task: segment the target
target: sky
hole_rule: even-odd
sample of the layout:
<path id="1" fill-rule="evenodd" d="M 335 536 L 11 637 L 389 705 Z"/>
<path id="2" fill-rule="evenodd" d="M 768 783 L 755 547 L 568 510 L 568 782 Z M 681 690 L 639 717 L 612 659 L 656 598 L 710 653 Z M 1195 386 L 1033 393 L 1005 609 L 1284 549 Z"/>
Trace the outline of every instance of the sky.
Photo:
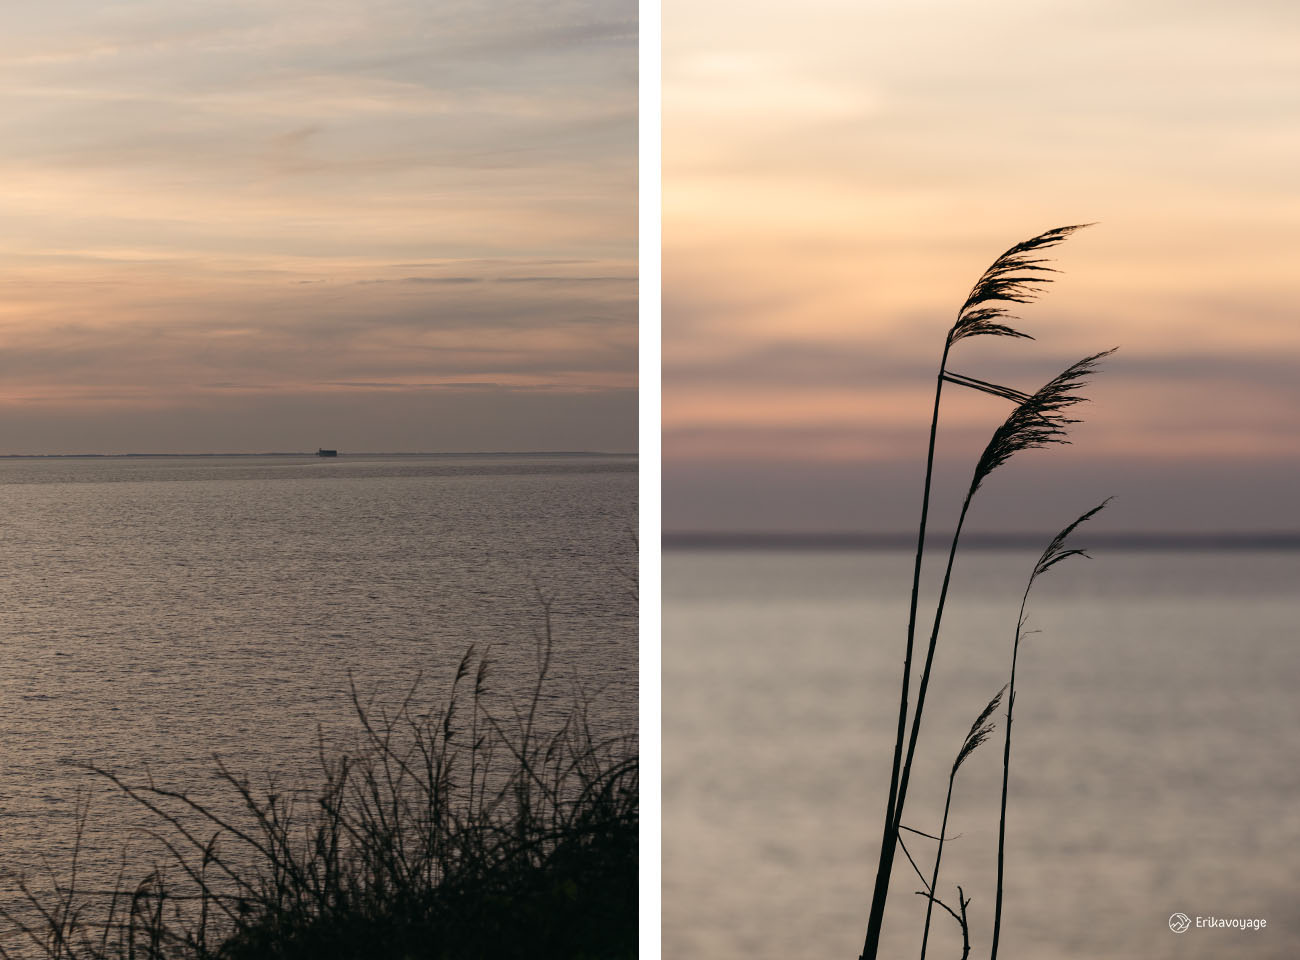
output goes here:
<path id="1" fill-rule="evenodd" d="M 1053 530 L 1110 494 L 1117 499 L 1095 525 L 1122 531 L 1300 531 L 1295 489 L 1300 478 L 1300 102 L 1300 7 L 1288 2 L 957 0 L 809 0 L 803 3 L 664 0 L 664 528 L 669 531 L 904 531 L 915 526 L 934 379 L 945 334 L 974 279 L 1006 247 L 1055 226 L 1096 222 L 1056 249 L 1057 282 L 1018 315 L 1035 341 L 984 337 L 958 344 L 950 368 L 1030 391 L 1082 356 L 1119 346 L 1093 383 L 1071 446 L 1023 453 L 987 481 L 969 520 L 974 530 Z M 950 528 L 975 457 L 1009 408 L 1005 401 L 950 386 L 942 413 L 938 526 Z"/>
<path id="2" fill-rule="evenodd" d="M 350 451 L 582 450 L 633 451 L 636 446 L 636 6 L 634 0 L 419 2 L 68 2 L 5 5 L 0 24 L 0 454 L 295 451 L 327 446 Z"/>

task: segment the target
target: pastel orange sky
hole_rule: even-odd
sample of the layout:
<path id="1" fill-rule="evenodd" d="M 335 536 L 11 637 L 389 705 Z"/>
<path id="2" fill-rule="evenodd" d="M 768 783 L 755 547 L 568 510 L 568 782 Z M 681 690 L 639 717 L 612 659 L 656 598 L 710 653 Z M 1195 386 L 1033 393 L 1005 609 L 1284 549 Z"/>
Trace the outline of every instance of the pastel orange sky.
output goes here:
<path id="1" fill-rule="evenodd" d="M 636 449 L 636 4 L 630 0 L 573 0 L 543 7 L 517 0 L 477 3 L 158 3 L 11 5 L 0 16 L 0 117 L 0 453 L 246 452 L 334 446 L 348 450 Z"/>
<path id="2" fill-rule="evenodd" d="M 671 3 L 664 4 L 664 404 L 665 528 L 905 528 L 922 464 L 934 374 L 944 334 L 973 280 L 1003 248 L 1054 226 L 1099 221 L 1052 252 L 1064 274 L 1020 316 L 1035 342 L 984 338 L 961 343 L 949 366 L 957 371 L 1031 390 L 1082 355 L 1121 346 L 1096 383 L 1074 446 L 1015 465 L 1047 484 L 1059 472 L 1100 471 L 1099 496 L 1130 493 L 1124 477 L 1165 477 L 1131 493 L 1127 525 L 1300 528 L 1289 488 L 1300 471 L 1300 197 L 1293 172 L 1300 167 L 1300 8 L 1281 2 L 923 2 Z M 994 399 L 950 389 L 945 400 L 942 458 L 963 472 L 1007 409 Z M 1229 464 L 1253 491 L 1244 499 L 1222 472 Z M 1235 493 L 1241 508 L 1206 503 Z"/>

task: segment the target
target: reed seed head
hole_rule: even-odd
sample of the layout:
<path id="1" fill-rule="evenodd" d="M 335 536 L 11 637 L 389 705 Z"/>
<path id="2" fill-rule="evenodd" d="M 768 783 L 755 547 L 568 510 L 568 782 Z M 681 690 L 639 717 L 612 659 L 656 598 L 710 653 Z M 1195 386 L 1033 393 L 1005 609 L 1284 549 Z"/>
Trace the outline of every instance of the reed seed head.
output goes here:
<path id="1" fill-rule="evenodd" d="M 1076 548 L 1066 548 L 1066 542 L 1075 529 L 1101 511 L 1113 498 L 1108 499 L 1083 514 L 1058 533 L 1049 544 L 1040 557 L 1031 576 L 1031 581 L 1058 563 L 1073 556 L 1091 557 L 1085 550 Z"/>
<path id="2" fill-rule="evenodd" d="M 1080 224 L 1055 228 L 1015 245 L 1000 255 L 978 280 L 960 309 L 956 320 L 948 335 L 949 346 L 966 337 L 981 335 L 1004 336 L 1033 339 L 1028 335 L 1014 328 L 1008 323 L 1017 319 L 1006 307 L 995 305 L 1001 303 L 1024 304 L 1037 298 L 1041 285 L 1052 281 L 1045 274 L 1059 272 L 1047 265 L 1051 260 L 1036 255 L 1058 244 L 1076 231 L 1091 224 Z"/>
<path id="3" fill-rule="evenodd" d="M 996 724 L 990 718 L 999 705 L 1007 688 L 1005 685 L 988 703 L 972 725 L 953 764 L 952 771 L 954 775 L 961 765 L 991 734 Z"/>
<path id="4" fill-rule="evenodd" d="M 1065 438 L 1068 426 L 1079 421 L 1066 416 L 1065 411 L 1087 399 L 1076 392 L 1086 383 L 1099 361 L 1114 352 L 1114 348 L 1085 358 L 1072 365 L 1018 405 L 1002 425 L 998 427 L 977 464 L 970 489 L 971 495 L 977 490 L 985 477 L 1019 451 L 1070 442 Z"/>

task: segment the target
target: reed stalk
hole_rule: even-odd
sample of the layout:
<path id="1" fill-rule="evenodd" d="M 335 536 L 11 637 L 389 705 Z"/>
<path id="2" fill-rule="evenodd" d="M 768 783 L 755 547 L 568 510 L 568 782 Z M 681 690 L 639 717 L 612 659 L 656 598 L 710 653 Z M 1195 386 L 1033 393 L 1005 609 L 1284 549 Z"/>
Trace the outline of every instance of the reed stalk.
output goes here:
<path id="1" fill-rule="evenodd" d="M 932 894 L 937 888 L 944 845 L 947 837 L 947 828 L 955 779 L 958 771 L 967 758 L 991 735 L 994 724 L 989 718 L 997 708 L 1007 687 L 1003 687 L 989 702 L 968 731 L 951 767 L 941 826 L 938 836 L 934 867 L 929 887 Z M 920 960 L 925 960 L 932 915 L 935 899 L 933 895 L 928 898 L 921 950 Z M 968 927 L 962 923 L 967 953 L 969 949 Z M 959 891 L 959 900 L 962 895 Z"/>
<path id="2" fill-rule="evenodd" d="M 1000 808 L 994 922 L 989 960 L 996 960 L 1000 940 L 1005 870 L 1005 844 L 1009 774 L 1012 733 L 1012 718 L 1015 695 L 1016 671 L 1020 643 L 1025 637 L 1027 599 L 1038 577 L 1060 562 L 1074 556 L 1089 557 L 1084 550 L 1065 547 L 1066 542 L 1075 529 L 1101 511 L 1111 500 L 1108 499 L 1082 515 L 1056 535 L 1040 556 L 1028 580 L 1021 602 L 1013 645 L 1006 714 Z"/>
<path id="3" fill-rule="evenodd" d="M 868 928 L 867 938 L 862 957 L 874 956 L 889 880 L 892 873 L 893 849 L 898 841 L 895 815 L 903 745 L 906 733 L 908 702 L 921 574 L 929 508 L 940 406 L 947 359 L 951 346 L 951 339 L 945 344 L 937 377 L 932 417 L 930 425 L 924 486 L 913 572 L 905 654 L 900 697 L 898 727 L 892 765 L 890 786 L 881 844 L 881 853 Z"/>

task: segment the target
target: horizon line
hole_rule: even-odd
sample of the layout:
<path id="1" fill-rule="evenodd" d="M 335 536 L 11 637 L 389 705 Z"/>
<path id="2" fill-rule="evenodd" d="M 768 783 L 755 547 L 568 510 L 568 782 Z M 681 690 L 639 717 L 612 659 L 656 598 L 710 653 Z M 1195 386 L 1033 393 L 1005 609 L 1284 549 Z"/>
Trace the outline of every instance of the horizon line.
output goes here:
<path id="1" fill-rule="evenodd" d="M 267 451 L 263 452 L 188 452 L 182 453 L 148 452 L 94 453 L 0 453 L 0 459 L 170 458 L 199 457 L 209 458 L 224 457 L 319 457 L 318 451 Z M 353 456 L 375 457 L 430 456 L 637 456 L 637 452 L 552 450 L 503 451 L 353 451 L 337 450 L 338 458 Z"/>
<path id="2" fill-rule="evenodd" d="M 668 550 L 889 550 L 916 549 L 915 533 L 851 531 L 847 532 L 665 531 L 661 537 L 661 549 Z M 1086 547 L 1139 550 L 1201 549 L 1206 550 L 1300 550 L 1299 530 L 1270 532 L 1248 531 L 1217 531 L 1195 532 L 1161 531 L 1099 532 L 1088 534 Z M 1013 532 L 987 532 L 964 534 L 962 544 L 972 549 L 995 550 L 1041 549 L 1051 537 L 1051 533 Z M 926 544 L 950 542 L 952 533 L 928 534 Z"/>

